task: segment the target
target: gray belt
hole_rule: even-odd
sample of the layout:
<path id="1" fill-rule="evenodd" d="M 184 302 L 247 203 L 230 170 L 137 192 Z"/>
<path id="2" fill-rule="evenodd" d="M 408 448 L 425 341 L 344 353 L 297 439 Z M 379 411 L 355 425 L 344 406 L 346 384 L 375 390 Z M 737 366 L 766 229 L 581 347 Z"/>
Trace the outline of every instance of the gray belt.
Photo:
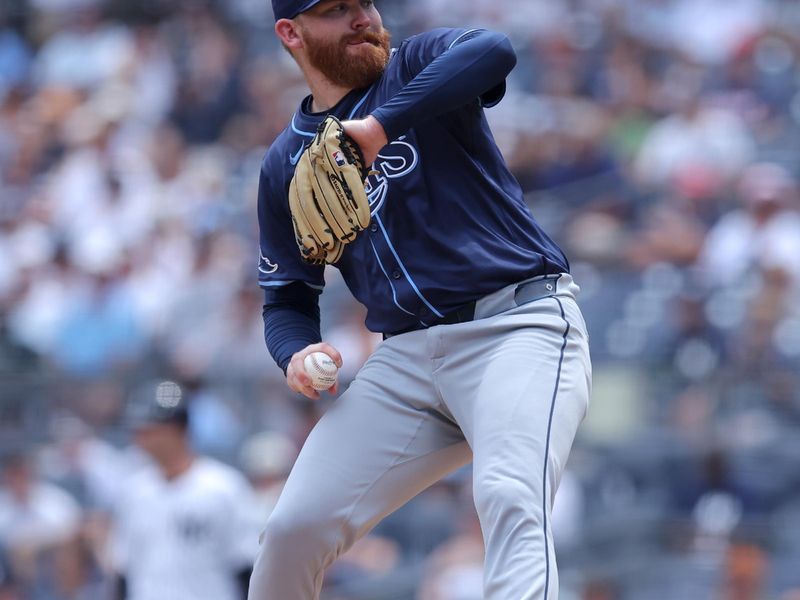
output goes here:
<path id="1" fill-rule="evenodd" d="M 557 288 L 557 282 L 561 275 L 547 275 L 520 283 L 514 292 L 514 301 L 517 307 L 545 297 L 555 295 Z M 383 334 L 383 340 L 394 336 L 427 328 L 435 325 L 454 324 L 469 322 L 474 320 L 477 300 L 468 303 L 450 312 L 427 326 L 420 323 L 402 330 Z"/>

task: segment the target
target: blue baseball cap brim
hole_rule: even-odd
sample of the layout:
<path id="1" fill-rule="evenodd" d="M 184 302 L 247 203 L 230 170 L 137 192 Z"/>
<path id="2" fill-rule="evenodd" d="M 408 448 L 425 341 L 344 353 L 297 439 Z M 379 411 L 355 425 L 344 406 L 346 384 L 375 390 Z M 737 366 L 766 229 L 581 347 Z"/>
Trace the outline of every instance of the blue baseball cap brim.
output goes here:
<path id="1" fill-rule="evenodd" d="M 323 0 L 272 0 L 272 6 L 275 19 L 277 21 L 281 19 L 291 19 L 308 10 Z"/>

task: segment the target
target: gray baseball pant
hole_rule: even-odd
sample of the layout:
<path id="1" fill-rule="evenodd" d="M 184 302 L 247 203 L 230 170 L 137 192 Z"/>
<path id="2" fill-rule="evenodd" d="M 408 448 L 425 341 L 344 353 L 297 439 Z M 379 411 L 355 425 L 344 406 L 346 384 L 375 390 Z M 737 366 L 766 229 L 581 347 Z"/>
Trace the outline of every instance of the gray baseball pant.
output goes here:
<path id="1" fill-rule="evenodd" d="M 591 368 L 586 327 L 575 299 L 578 288 L 568 274 L 537 279 L 514 298 L 519 285 L 511 285 L 478 301 L 473 321 L 406 333 L 385 340 L 367 361 L 352 384 L 329 409 L 310 434 L 287 481 L 276 508 L 268 520 L 250 584 L 249 600 L 311 600 L 319 598 L 325 569 L 380 520 L 445 475 L 473 460 L 473 495 L 485 542 L 484 593 L 485 600 L 550 600 L 558 597 L 558 579 L 550 521 L 553 499 L 577 429 L 587 410 L 591 386 Z"/>

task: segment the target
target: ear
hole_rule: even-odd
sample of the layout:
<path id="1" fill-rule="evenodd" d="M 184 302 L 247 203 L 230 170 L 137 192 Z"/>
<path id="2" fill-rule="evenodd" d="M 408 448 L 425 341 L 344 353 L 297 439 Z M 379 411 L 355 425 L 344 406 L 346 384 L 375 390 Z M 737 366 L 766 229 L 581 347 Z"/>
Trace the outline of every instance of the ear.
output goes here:
<path id="1" fill-rule="evenodd" d="M 297 49 L 303 47 L 303 41 L 299 31 L 299 26 L 296 21 L 288 19 L 279 19 L 275 25 L 275 30 L 276 34 L 283 44 L 289 49 Z"/>

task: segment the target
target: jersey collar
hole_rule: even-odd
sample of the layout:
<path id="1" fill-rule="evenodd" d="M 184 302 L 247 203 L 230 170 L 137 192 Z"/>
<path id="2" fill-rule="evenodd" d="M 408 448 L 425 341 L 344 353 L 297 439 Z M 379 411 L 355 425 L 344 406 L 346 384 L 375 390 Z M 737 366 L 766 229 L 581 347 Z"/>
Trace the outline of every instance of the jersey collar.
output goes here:
<path id="1" fill-rule="evenodd" d="M 344 119 L 351 118 L 351 114 L 366 96 L 371 88 L 366 88 L 349 91 L 336 105 L 327 111 L 317 112 L 311 112 L 312 100 L 312 96 L 308 95 L 301 103 L 299 110 L 296 112 L 294 120 L 294 127 L 304 133 L 313 135 L 317 126 L 328 114 L 332 114 Z"/>

